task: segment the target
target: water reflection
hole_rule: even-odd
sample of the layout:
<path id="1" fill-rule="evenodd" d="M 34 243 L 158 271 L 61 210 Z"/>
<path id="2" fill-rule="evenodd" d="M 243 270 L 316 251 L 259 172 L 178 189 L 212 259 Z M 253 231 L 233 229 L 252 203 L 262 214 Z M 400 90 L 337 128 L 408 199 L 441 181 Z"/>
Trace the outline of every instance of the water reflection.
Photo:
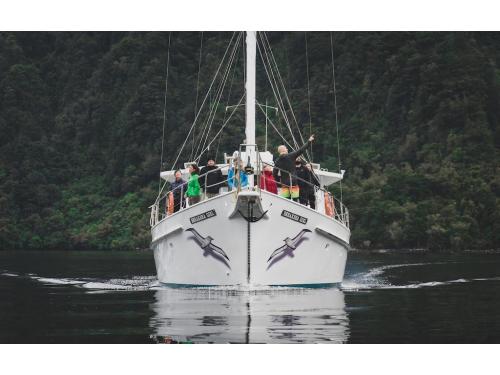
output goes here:
<path id="1" fill-rule="evenodd" d="M 158 342 L 230 343 L 342 343 L 347 341 L 349 334 L 349 321 L 345 310 L 344 293 L 337 289 L 275 289 L 248 292 L 204 289 L 176 289 L 166 288 L 155 291 L 155 301 L 151 306 L 155 314 L 150 321 L 154 339 Z"/>

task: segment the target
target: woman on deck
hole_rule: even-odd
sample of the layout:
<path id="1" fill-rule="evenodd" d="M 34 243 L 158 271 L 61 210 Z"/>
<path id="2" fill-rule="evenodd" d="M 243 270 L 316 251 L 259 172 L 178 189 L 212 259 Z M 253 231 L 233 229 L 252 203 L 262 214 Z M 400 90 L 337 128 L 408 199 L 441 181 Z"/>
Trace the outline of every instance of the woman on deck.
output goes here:
<path id="1" fill-rule="evenodd" d="M 195 164 L 191 164 L 189 167 L 190 179 L 189 177 L 186 195 L 188 197 L 189 205 L 191 206 L 195 204 L 200 202 L 200 192 L 201 190 L 199 182 L 199 167 Z"/>
<path id="2" fill-rule="evenodd" d="M 269 165 L 266 165 L 260 177 L 260 182 L 259 187 L 262 189 L 270 192 L 276 194 L 278 193 L 276 181 L 274 180 L 273 173 L 273 167 Z"/>

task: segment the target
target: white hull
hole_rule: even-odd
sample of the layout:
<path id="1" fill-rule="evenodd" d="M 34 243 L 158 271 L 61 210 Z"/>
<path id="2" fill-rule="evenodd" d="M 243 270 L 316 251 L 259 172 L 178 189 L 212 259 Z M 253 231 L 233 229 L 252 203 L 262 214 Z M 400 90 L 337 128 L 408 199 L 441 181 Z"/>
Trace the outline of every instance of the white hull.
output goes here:
<path id="1" fill-rule="evenodd" d="M 336 284 L 342 281 L 345 268 L 350 232 L 345 225 L 309 208 L 265 191 L 261 191 L 261 208 L 267 212 L 260 221 L 249 223 L 238 213 L 234 214 L 237 198 L 235 193 L 226 193 L 182 210 L 162 220 L 152 228 L 152 243 L 159 282 L 167 284 L 196 285 L 231 285 L 248 287 L 262 285 L 301 285 Z M 203 238 L 209 235 L 213 239 L 211 243 L 221 249 L 229 260 L 206 246 L 207 242 L 199 242 L 192 228 Z M 285 239 L 292 239 L 302 232 L 301 240 L 294 244 L 292 248 L 286 246 Z M 269 260 L 270 256 L 278 249 L 285 247 L 285 250 Z M 289 218 L 286 211 L 299 216 Z"/>

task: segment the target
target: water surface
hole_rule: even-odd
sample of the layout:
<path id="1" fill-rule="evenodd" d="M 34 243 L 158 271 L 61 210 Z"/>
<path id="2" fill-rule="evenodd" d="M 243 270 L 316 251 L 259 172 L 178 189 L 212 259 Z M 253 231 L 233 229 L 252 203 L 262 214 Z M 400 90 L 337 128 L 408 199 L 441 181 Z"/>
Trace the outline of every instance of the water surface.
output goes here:
<path id="1" fill-rule="evenodd" d="M 318 289 L 264 287 L 255 290 L 216 288 L 175 289 L 160 285 L 156 280 L 153 258 L 151 252 L 0 252 L 0 343 L 301 343 L 500 343 L 500 254 L 465 254 L 461 255 L 413 253 L 399 254 L 376 254 L 350 253 L 344 282 L 340 288 Z"/>

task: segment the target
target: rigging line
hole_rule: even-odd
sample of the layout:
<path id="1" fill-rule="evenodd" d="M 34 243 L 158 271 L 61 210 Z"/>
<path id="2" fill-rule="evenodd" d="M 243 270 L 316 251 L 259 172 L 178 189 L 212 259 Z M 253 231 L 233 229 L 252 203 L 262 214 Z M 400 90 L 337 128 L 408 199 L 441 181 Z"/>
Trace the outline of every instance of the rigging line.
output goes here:
<path id="1" fill-rule="evenodd" d="M 283 88 L 283 91 L 289 107 L 300 137 L 302 144 L 306 143 L 305 142 L 297 120 L 287 92 L 277 64 L 276 60 L 266 33 L 264 31 L 264 36 L 268 46 L 271 56 L 273 62 L 280 82 Z"/>
<path id="2" fill-rule="evenodd" d="M 233 85 L 237 69 L 233 69 L 233 71 L 231 81 L 229 88 L 228 96 L 226 102 L 228 106 L 230 103 L 231 96 L 232 90 Z M 215 156 L 215 161 L 217 161 L 217 158 L 221 141 L 223 137 L 223 134 L 222 134 L 219 139 L 217 145 Z M 226 120 L 227 116 L 227 111 L 224 111 L 223 124 Z M 238 55 L 238 59 L 237 62 L 239 60 L 239 56 Z"/>
<path id="3" fill-rule="evenodd" d="M 168 82 L 169 70 L 170 54 L 171 36 L 171 32 L 169 32 L 168 44 L 167 55 L 167 59 L 166 76 L 165 83 L 164 106 L 163 116 L 162 135 L 161 152 L 160 167 L 160 175 L 163 165 L 164 143 L 165 128 L 167 115 L 166 114 L 167 102 Z M 161 186 L 161 177 L 159 177 L 159 186 L 158 188 L 160 193 L 162 189 Z"/>
<path id="4" fill-rule="evenodd" d="M 262 51 L 259 49 L 266 73 L 268 76 L 269 81 L 279 108 L 281 111 L 286 124 L 292 136 L 292 138 L 296 148 L 298 148 L 298 144 L 296 141 L 291 128 L 289 119 L 284 106 L 280 91 L 279 85 L 276 80 L 272 65 L 270 61 L 269 57 L 264 40 L 262 35 L 260 35 L 262 41 L 262 45 L 264 52 L 262 55 Z M 266 66 L 266 61 L 269 67 L 269 71 Z M 264 60 L 264 55 L 267 60 Z"/>
<path id="5" fill-rule="evenodd" d="M 335 68 L 334 60 L 333 45 L 333 34 L 334 33 L 330 32 L 330 41 L 331 49 L 332 65 L 333 87 L 334 100 L 335 118 L 336 129 L 337 145 L 338 161 L 339 173 L 341 173 L 341 168 L 340 149 L 339 132 L 338 119 L 337 100 L 336 91 Z M 340 200 L 342 203 L 342 180 L 340 180 Z"/>
<path id="6" fill-rule="evenodd" d="M 226 55 L 229 50 L 230 45 L 233 39 L 236 32 L 233 32 L 233 34 L 229 43 L 228 47 L 227 47 L 222 60 L 218 67 L 216 72 L 215 73 L 213 79 L 202 103 L 198 111 L 198 113 L 188 133 L 175 160 L 173 164 L 172 165 L 171 170 L 173 169 L 178 161 L 183 150 L 197 120 L 206 101 L 209 93 L 212 88 L 213 85 L 216 80 L 218 74 Z"/>
<path id="7" fill-rule="evenodd" d="M 298 131 L 302 144 L 306 143 L 305 142 L 303 136 L 294 112 L 285 86 L 283 80 L 279 71 L 278 65 L 275 58 L 269 41 L 266 33 L 264 31 L 263 35 L 264 35 L 263 39 L 266 43 L 270 53 L 273 64 L 274 70 L 276 70 L 276 74 L 278 77 L 286 100 Z M 305 154 L 304 156 L 307 161 L 310 161 L 311 158 L 309 154 L 308 150 L 305 150 Z M 291 125 L 287 124 L 289 127 Z M 300 146 L 296 146 L 297 148 Z"/>
<path id="8" fill-rule="evenodd" d="M 265 50 L 263 54 L 259 43 L 257 43 L 258 50 L 260 55 L 269 81 L 278 106 L 282 114 L 288 129 L 291 135 L 294 145 L 295 143 L 295 148 L 298 148 L 298 145 L 296 141 L 285 111 L 284 106 L 279 93 L 277 85 L 274 80 L 274 77 L 269 73 L 268 66 L 269 64 L 269 69 L 271 69 L 269 62 L 269 58 Z M 265 63 L 267 58 L 267 64 Z M 264 50 L 264 45 L 262 47 Z"/>
<path id="9" fill-rule="evenodd" d="M 293 134 L 288 116 L 284 107 L 283 100 L 281 96 L 279 84 L 276 80 L 273 70 L 271 70 L 273 80 L 276 87 L 276 92 L 278 93 L 279 99 L 275 94 L 276 101 L 277 99 L 278 106 L 282 113 L 287 127 L 289 131 L 292 136 L 294 144 L 296 149 L 300 148 Z M 272 69 L 273 67 L 269 58 L 269 54 L 266 50 L 266 55 L 267 63 L 269 64 L 269 68 Z M 276 127 L 272 124 L 276 132 L 285 140 L 283 136 L 279 132 Z M 288 146 L 293 149 L 294 147 Z M 283 85 L 284 92 L 285 90 Z M 272 83 L 271 81 L 271 85 L 273 85 Z M 276 68 L 277 71 L 277 65 Z"/>
<path id="10" fill-rule="evenodd" d="M 223 76 L 223 80 L 221 82 L 220 88 L 217 94 L 216 99 L 216 105 L 215 105 L 211 121 L 203 143 L 202 149 L 204 148 L 210 134 L 215 117 L 217 113 L 218 105 L 220 104 L 223 93 L 228 80 L 229 74 L 233 66 L 234 61 L 236 55 L 239 48 L 239 44 L 241 40 L 241 33 L 234 46 L 233 51 Z M 201 153 L 198 158 L 201 158 Z"/>
<path id="11" fill-rule="evenodd" d="M 222 78 L 219 86 L 219 90 L 217 92 L 216 97 L 213 108 L 212 117 L 210 121 L 208 130 L 206 133 L 201 149 L 204 148 L 210 134 L 215 117 L 217 112 L 218 106 L 228 79 L 231 69 L 233 65 L 237 50 L 239 49 L 239 43 L 241 40 L 241 33 L 235 44 L 231 55 L 225 71 Z M 198 162 L 203 153 L 198 156 L 197 160 Z"/>
<path id="12" fill-rule="evenodd" d="M 307 32 L 304 32 L 305 43 L 306 55 L 306 61 L 307 83 L 307 89 L 308 101 L 309 123 L 309 133 L 311 136 L 312 132 L 312 126 L 311 109 L 310 88 L 309 64 L 308 51 L 308 49 Z M 310 146 L 311 154 L 311 162 L 313 159 L 313 157 L 312 142 Z"/>
<path id="13" fill-rule="evenodd" d="M 237 105 L 235 105 L 229 117 L 228 118 L 210 142 L 207 147 L 203 150 L 201 154 L 203 154 L 217 138 L 222 131 L 229 122 L 233 115 L 236 111 L 241 103 L 243 99 L 246 95 L 244 93 L 238 102 Z"/>
<path id="14" fill-rule="evenodd" d="M 276 74 L 279 80 L 280 81 L 275 84 L 280 87 L 277 89 L 279 93 L 281 88 L 283 90 L 285 98 L 286 99 L 297 128 L 302 144 L 305 143 L 299 126 L 294 113 L 282 78 L 279 72 L 278 66 L 273 54 L 269 41 L 268 41 L 266 33 L 262 33 L 264 34 L 263 40 L 264 44 L 267 44 L 267 48 L 270 53 L 266 52 L 266 55 L 271 54 L 272 70 L 276 70 Z M 289 121 L 284 108 L 284 104 L 281 104 L 281 109 L 285 114 L 284 116 L 285 122 L 291 133 L 293 134 L 293 131 L 291 130 L 290 119 Z M 310 159 L 309 154 L 307 149 L 305 152 L 306 159 Z M 296 144 L 296 148 L 300 148 L 299 147 L 294 137 L 294 143 Z M 283 100 L 280 93 L 280 100 Z M 281 86 L 278 85 L 281 83 Z M 274 72 L 273 75 L 274 78 Z"/>
<path id="15" fill-rule="evenodd" d="M 202 55 L 203 39 L 203 30 L 200 34 L 200 49 L 199 53 L 198 70 L 196 87 L 196 91 L 195 108 L 194 115 L 196 116 L 198 102 L 199 92 L 199 84 L 201 68 Z M 196 128 L 193 134 L 191 152 L 190 157 L 191 161 L 193 156 L 194 150 L 195 136 Z"/>
<path id="16" fill-rule="evenodd" d="M 203 39 L 203 30 L 200 34 L 200 45 L 199 56 L 198 67 L 197 82 L 196 86 L 197 90 L 197 93 L 195 103 L 195 114 L 196 116 L 198 101 L 199 89 L 199 85 L 201 66 L 202 57 Z"/>
<path id="17" fill-rule="evenodd" d="M 287 94 L 287 91 L 280 73 L 278 65 L 275 58 L 269 41 L 266 33 L 264 33 L 264 41 L 271 57 L 270 61 L 272 62 L 273 69 L 276 70 L 276 76 L 277 74 L 279 80 L 277 84 L 281 84 L 285 97 L 286 100 L 287 98 L 287 104 L 289 105 L 291 113 L 296 125 L 298 126 L 298 122 L 297 121 L 294 113 L 293 108 Z M 300 132 L 300 127 L 299 129 L 299 134 Z"/>
<path id="18" fill-rule="evenodd" d="M 272 121 L 265 113 L 265 112 L 262 108 L 262 107 L 258 102 L 257 104 L 259 108 L 264 114 L 267 118 L 269 122 L 274 129 L 282 139 L 288 146 L 289 147 L 293 149 L 293 148 L 283 135 L 279 132 L 277 128 Z"/>
<path id="19" fill-rule="evenodd" d="M 217 107 L 220 100 L 220 96 L 225 85 L 225 82 L 227 79 L 228 68 L 232 65 L 232 62 L 234 58 L 234 49 L 239 42 L 242 33 L 240 33 L 235 44 L 231 53 L 229 61 L 226 66 L 218 85 L 214 101 L 211 103 L 209 112 L 205 123 L 199 137 L 197 146 L 193 156 L 197 155 L 200 149 L 200 145 L 203 149 L 202 143 L 203 139 L 208 136 L 207 129 L 210 131 L 211 126 L 216 113 Z M 203 143 L 207 142 L 205 140 Z"/>

